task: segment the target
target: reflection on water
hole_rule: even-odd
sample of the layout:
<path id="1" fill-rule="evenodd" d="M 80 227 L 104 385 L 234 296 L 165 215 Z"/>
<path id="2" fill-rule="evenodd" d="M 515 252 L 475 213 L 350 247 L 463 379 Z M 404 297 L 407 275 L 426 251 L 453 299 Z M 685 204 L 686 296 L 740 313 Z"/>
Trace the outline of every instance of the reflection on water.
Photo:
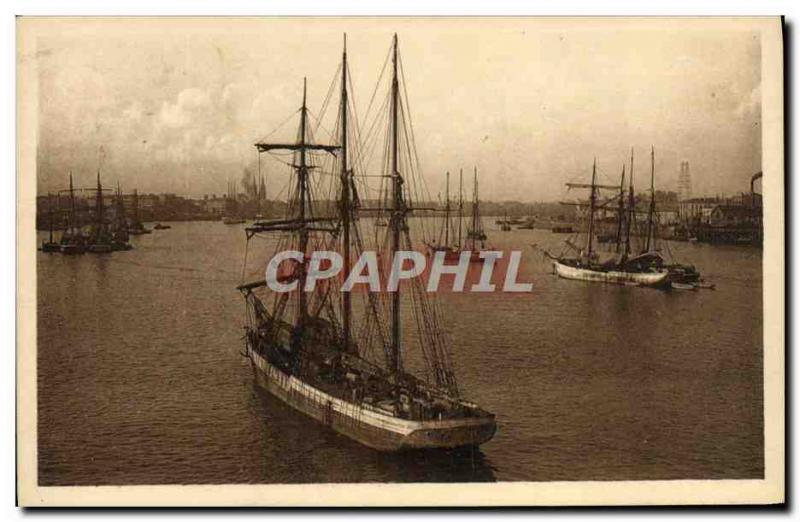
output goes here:
<path id="1" fill-rule="evenodd" d="M 716 291 L 672 292 L 560 280 L 530 244 L 552 249 L 564 238 L 544 230 L 497 232 L 487 218 L 491 244 L 498 249 L 520 248 L 524 255 L 518 280 L 534 284 L 532 293 L 441 293 L 460 387 L 468 398 L 497 414 L 498 432 L 480 451 L 381 454 L 353 442 L 298 414 L 256 386 L 247 360 L 241 356 L 244 304 L 234 287 L 241 282 L 245 242 L 242 227 L 211 223 L 174 223 L 172 229 L 132 238 L 135 250 L 104 255 L 65 256 L 37 254 L 39 479 L 42 484 L 254 483 L 668 479 L 685 478 L 753 478 L 763 476 L 761 261 L 759 249 L 673 243 L 678 260 L 693 262 L 717 287 Z M 262 277 L 270 243 L 251 243 L 246 278 Z M 408 365 L 414 367 L 414 353 L 407 353 Z M 407 347 L 413 346 L 414 335 L 406 336 Z"/>

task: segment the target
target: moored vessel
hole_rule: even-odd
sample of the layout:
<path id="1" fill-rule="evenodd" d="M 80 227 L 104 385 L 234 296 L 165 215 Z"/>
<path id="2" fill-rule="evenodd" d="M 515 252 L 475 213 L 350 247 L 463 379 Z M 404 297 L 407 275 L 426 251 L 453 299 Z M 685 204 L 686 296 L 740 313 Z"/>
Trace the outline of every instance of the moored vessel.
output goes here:
<path id="1" fill-rule="evenodd" d="M 591 184 L 567 183 L 568 188 L 589 189 L 589 204 L 577 203 L 577 205 L 587 209 L 588 231 L 584 248 L 569 240 L 564 243 L 578 255 L 569 256 L 564 254 L 557 256 L 544 252 L 552 261 L 554 272 L 560 277 L 573 280 L 654 287 L 658 287 L 666 282 L 669 271 L 663 267 L 663 261 L 659 255 L 644 251 L 639 255 L 631 257 L 631 235 L 636 213 L 632 177 L 630 176 L 627 206 L 625 202 L 625 169 L 623 165 L 620 185 L 605 185 L 597 183 L 597 163 L 595 159 L 592 168 Z M 600 255 L 596 250 L 595 214 L 600 208 L 605 209 L 617 200 L 617 230 L 615 236 L 615 251 L 606 259 L 600 259 Z M 604 189 L 617 192 L 615 197 L 599 202 L 599 191 Z"/>
<path id="2" fill-rule="evenodd" d="M 266 279 L 241 284 L 238 288 L 247 302 L 246 350 L 258 384 L 291 407 L 349 438 L 374 449 L 386 451 L 476 446 L 492 438 L 496 429 L 495 416 L 462 396 L 450 360 L 449 348 L 444 335 L 439 307 L 418 281 L 392 292 L 364 292 L 356 309 L 350 292 L 331 292 L 330 286 L 317 284 L 313 291 L 305 292 L 309 274 L 306 264 L 313 247 L 340 250 L 345 274 L 350 271 L 352 255 L 363 251 L 368 234 L 362 234 L 359 216 L 362 212 L 357 186 L 359 163 L 349 161 L 350 149 L 359 144 L 347 127 L 350 114 L 347 55 L 345 48 L 340 69 L 341 95 L 336 125 L 337 145 L 315 144 L 308 127 L 305 80 L 297 140 L 292 143 L 256 143 L 259 153 L 292 152 L 293 196 L 284 219 L 255 222 L 246 229 L 248 241 L 267 233 L 279 234 L 278 248 L 299 251 L 304 261 L 291 264 L 278 279 L 285 284 L 296 283 L 296 289 L 285 293 L 268 292 Z M 388 209 L 377 209 L 389 216 L 382 249 L 377 257 L 387 264 L 399 250 L 411 250 L 412 242 L 406 219 L 414 209 L 402 187 L 415 175 L 414 168 L 401 162 L 405 155 L 398 149 L 412 145 L 400 139 L 408 102 L 400 97 L 396 35 L 391 49 L 392 63 L 388 148 L 384 165 L 391 188 Z M 402 336 L 401 293 L 409 291 L 408 301 L 417 319 L 422 376 L 408 370 L 406 360 L 413 345 Z M 329 216 L 317 211 L 311 193 L 319 193 L 323 178 L 338 183 L 330 189 L 338 199 L 337 214 Z M 329 178 L 313 175 L 319 172 L 331 174 Z"/>

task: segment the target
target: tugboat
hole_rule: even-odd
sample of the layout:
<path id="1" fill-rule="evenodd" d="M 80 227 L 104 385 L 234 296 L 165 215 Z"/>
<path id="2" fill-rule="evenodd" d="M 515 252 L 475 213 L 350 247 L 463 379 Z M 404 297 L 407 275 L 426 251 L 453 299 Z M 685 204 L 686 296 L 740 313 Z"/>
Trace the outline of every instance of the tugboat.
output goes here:
<path id="1" fill-rule="evenodd" d="M 392 292 L 362 294 L 364 306 L 353 309 L 349 292 L 331 291 L 330 285 L 305 293 L 308 272 L 305 261 L 292 264 L 277 280 L 297 282 L 297 289 L 286 293 L 270 294 L 266 279 L 245 283 L 238 287 L 247 304 L 246 351 L 258 384 L 291 407 L 344 436 L 376 450 L 389 451 L 477 446 L 491 439 L 496 430 L 495 416 L 464 398 L 456 380 L 442 326 L 443 317 L 435 300 L 418 281 Z M 347 53 L 345 48 L 341 73 L 340 115 L 337 124 L 338 146 L 313 143 L 308 123 L 305 80 L 298 135 L 295 143 L 256 143 L 259 153 L 291 151 L 294 189 L 285 219 L 256 222 L 245 230 L 248 241 L 267 233 L 279 234 L 279 250 L 298 250 L 307 260 L 314 245 L 340 249 L 345 273 L 351 269 L 351 255 L 363 247 L 354 170 L 362 163 L 349 163 L 349 118 Z M 400 138 L 408 121 L 399 116 L 409 102 L 401 96 L 396 35 L 392 47 L 392 78 L 390 100 L 390 125 L 385 174 L 391 180 L 390 219 L 379 258 L 385 270 L 397 251 L 413 249 L 406 216 L 414 211 L 402 186 L 418 174 L 411 166 L 401 172 L 401 158 L 411 157 L 398 149 L 414 145 Z M 337 215 L 326 216 L 314 208 L 311 176 L 325 167 L 324 155 L 329 155 L 329 173 L 339 178 Z M 406 352 L 415 345 L 401 337 L 402 293 L 413 292 L 407 303 L 414 308 L 424 365 L 423 375 L 413 374 L 406 368 Z M 369 333 L 353 326 L 359 316 L 365 325 L 372 325 Z"/>

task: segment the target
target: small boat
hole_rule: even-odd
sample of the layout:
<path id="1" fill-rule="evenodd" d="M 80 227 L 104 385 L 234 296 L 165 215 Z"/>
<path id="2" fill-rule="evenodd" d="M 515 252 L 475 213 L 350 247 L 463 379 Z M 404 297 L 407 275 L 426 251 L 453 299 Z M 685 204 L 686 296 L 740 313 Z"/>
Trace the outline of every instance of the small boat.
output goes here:
<path id="1" fill-rule="evenodd" d="M 524 223 L 517 227 L 520 230 L 533 230 L 535 227 L 534 228 L 535 220 L 532 218 L 528 218 Z"/>
<path id="2" fill-rule="evenodd" d="M 451 262 L 457 262 L 460 260 L 462 253 L 469 252 L 470 254 L 469 263 L 477 262 L 483 262 L 483 258 L 480 258 L 481 250 L 460 249 L 456 247 L 452 247 L 440 246 L 432 244 L 427 244 L 429 256 L 433 256 L 438 252 L 445 252 L 444 259 Z"/>
<path id="3" fill-rule="evenodd" d="M 570 234 L 574 232 L 573 227 L 569 226 L 556 226 L 551 229 L 552 234 L 553 233 L 562 234 Z"/>
<path id="4" fill-rule="evenodd" d="M 146 228 L 142 223 L 138 222 L 134 222 L 129 227 L 128 231 L 130 235 L 140 235 L 151 234 L 152 232 L 151 230 Z"/>
<path id="5" fill-rule="evenodd" d="M 238 224 L 242 224 L 246 222 L 244 218 L 238 217 L 234 217 L 224 216 L 222 220 L 223 224 L 229 225 Z"/>
<path id="6" fill-rule="evenodd" d="M 697 286 L 693 284 L 675 282 L 671 282 L 670 285 L 672 289 L 681 290 L 689 290 L 694 291 L 699 290 Z"/>
<path id="7" fill-rule="evenodd" d="M 99 243 L 97 244 L 91 244 L 87 247 L 86 251 L 90 253 L 102 254 L 114 252 L 114 248 L 112 244 L 108 243 Z"/>
<path id="8" fill-rule="evenodd" d="M 83 254 L 87 251 L 83 244 L 75 243 L 62 243 L 60 246 L 60 250 L 62 254 L 67 255 L 74 255 Z"/>
<path id="9" fill-rule="evenodd" d="M 155 230 L 162 230 L 171 229 L 171 226 L 169 225 L 164 225 L 160 223 L 156 223 L 154 227 L 152 228 Z"/>

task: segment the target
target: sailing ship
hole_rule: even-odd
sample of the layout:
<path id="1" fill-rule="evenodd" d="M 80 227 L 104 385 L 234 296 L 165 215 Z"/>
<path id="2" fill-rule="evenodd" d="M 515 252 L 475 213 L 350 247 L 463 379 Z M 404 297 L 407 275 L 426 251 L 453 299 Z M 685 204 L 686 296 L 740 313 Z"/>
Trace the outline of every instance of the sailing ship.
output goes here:
<path id="1" fill-rule="evenodd" d="M 112 243 L 113 237 L 105 221 L 104 209 L 103 190 L 100 179 L 100 173 L 98 169 L 97 178 L 97 183 L 95 201 L 95 219 L 90 229 L 88 241 L 87 251 L 91 253 L 111 253 L 114 249 Z"/>
<path id="2" fill-rule="evenodd" d="M 628 200 L 626 207 L 624 189 L 625 173 L 623 165 L 622 178 L 619 186 L 597 184 L 597 161 L 593 161 L 591 184 L 567 183 L 568 188 L 589 189 L 589 204 L 578 203 L 578 206 L 588 206 L 588 230 L 585 246 L 581 247 L 568 239 L 565 244 L 578 254 L 570 256 L 565 255 L 555 256 L 545 251 L 545 255 L 552 260 L 554 272 L 562 278 L 587 281 L 657 287 L 664 284 L 667 279 L 668 271 L 664 266 L 660 255 L 649 251 L 649 247 L 639 255 L 631 256 L 631 235 L 636 213 L 633 187 L 633 157 L 632 155 Z M 608 259 L 601 260 L 595 245 L 596 212 L 607 208 L 615 199 L 618 203 L 617 212 L 618 222 L 615 253 Z M 600 202 L 599 190 L 612 190 L 618 193 L 615 198 Z"/>
<path id="3" fill-rule="evenodd" d="M 665 259 L 663 249 L 657 246 L 659 224 L 657 220 L 654 181 L 654 148 L 651 148 L 651 175 L 650 198 L 645 229 L 645 241 L 642 253 L 658 258 L 661 264 L 668 272 L 668 276 L 661 285 L 663 289 L 686 289 L 693 290 L 701 287 L 714 288 L 714 285 L 704 285 L 701 275 L 694 265 L 677 262 L 671 252 L 668 243 L 664 243 L 669 260 Z M 633 163 L 633 151 L 631 161 Z"/>
<path id="4" fill-rule="evenodd" d="M 495 416 L 463 398 L 453 372 L 439 308 L 418 280 L 411 280 L 410 299 L 418 327 L 424 372 L 423 377 L 405 368 L 411 345 L 403 332 L 401 299 L 405 286 L 393 292 L 364 292 L 362 306 L 355 310 L 350 292 L 339 292 L 317 285 L 314 292 L 303 292 L 308 278 L 305 262 L 296 262 L 278 274 L 278 280 L 297 282 L 294 292 L 269 294 L 263 279 L 238 286 L 247 303 L 246 348 L 257 382 L 273 395 L 295 409 L 355 441 L 383 452 L 419 448 L 446 448 L 476 446 L 492 438 L 496 429 Z M 360 206 L 354 169 L 363 169 L 360 161 L 351 161 L 351 142 L 358 134 L 348 129 L 350 111 L 346 40 L 340 71 L 340 96 L 336 127 L 337 145 L 317 144 L 311 135 L 304 82 L 298 135 L 294 143 L 256 143 L 259 154 L 275 151 L 292 153 L 292 195 L 285 219 L 256 222 L 246 229 L 247 241 L 266 233 L 279 233 L 278 249 L 298 250 L 307 261 L 311 246 L 340 249 L 345 273 L 350 271 L 352 255 L 363 249 L 365 239 L 358 219 L 364 210 Z M 406 217 L 415 210 L 405 189 L 416 167 L 399 148 L 413 148 L 406 135 L 408 99 L 401 97 L 397 38 L 395 34 L 391 51 L 392 68 L 389 104 L 387 161 L 383 162 L 391 188 L 388 226 L 385 230 L 387 250 L 379 252 L 384 269 L 397 251 L 413 249 Z M 327 216 L 318 213 L 312 195 L 324 178 L 337 183 L 338 215 Z M 324 161 L 330 162 L 331 177 L 313 176 Z M 360 316 L 363 321 L 360 336 L 354 320 Z"/>
<path id="5" fill-rule="evenodd" d="M 51 253 L 56 252 L 60 252 L 60 244 L 54 241 L 53 231 L 54 233 L 53 212 L 52 195 L 48 193 L 48 216 L 49 236 L 48 240 L 42 242 L 41 251 Z"/>
<path id="6" fill-rule="evenodd" d="M 112 237 L 111 244 L 114 251 L 121 251 L 130 250 L 133 248 L 129 242 L 129 236 L 127 219 L 124 204 L 123 197 L 118 181 L 117 190 L 115 197 L 115 220 L 111 231 Z"/>
<path id="7" fill-rule="evenodd" d="M 481 242 L 482 248 L 484 243 L 487 239 L 487 236 L 484 230 L 480 212 L 480 204 L 478 192 L 477 167 L 474 167 L 473 186 L 473 199 L 470 225 L 468 226 L 467 235 L 467 239 L 472 241 L 472 250 L 475 251 L 475 242 Z"/>
<path id="8" fill-rule="evenodd" d="M 454 225 L 451 219 L 450 191 L 449 186 L 450 173 L 446 172 L 446 191 L 443 221 L 437 242 L 428 241 L 426 244 L 430 255 L 435 255 L 436 252 L 444 252 L 445 259 L 458 261 L 462 252 L 463 208 L 463 170 L 459 177 L 459 193 L 457 229 L 457 234 Z M 451 242 L 451 238 L 455 238 L 455 243 Z"/>
<path id="9" fill-rule="evenodd" d="M 242 224 L 247 221 L 240 215 L 239 204 L 236 196 L 238 192 L 236 183 L 228 181 L 228 186 L 226 200 L 226 214 L 222 218 L 222 222 L 227 225 Z"/>
<path id="10" fill-rule="evenodd" d="M 139 206 L 138 190 L 134 188 L 133 199 L 133 216 L 130 224 L 128 227 L 128 233 L 131 235 L 143 235 L 152 233 L 152 231 L 144 226 L 140 219 Z"/>
<path id="11" fill-rule="evenodd" d="M 512 229 L 511 224 L 512 224 L 507 215 L 507 213 L 502 221 L 501 219 L 500 226 L 500 230 L 503 231 L 511 231 Z"/>
<path id="12" fill-rule="evenodd" d="M 86 253 L 86 240 L 81 227 L 76 209 L 73 180 L 71 171 L 69 177 L 69 189 L 68 189 L 70 205 L 69 211 L 67 215 L 63 233 L 60 240 L 60 250 L 62 254 L 71 255 Z"/>
<path id="13" fill-rule="evenodd" d="M 448 194 L 446 200 L 442 232 L 444 236 L 444 242 L 432 243 L 427 244 L 429 253 L 432 255 L 439 251 L 445 251 L 445 260 L 452 261 L 459 261 L 462 252 L 470 252 L 469 262 L 474 263 L 484 262 L 481 253 L 485 248 L 485 241 L 487 237 L 483 229 L 479 208 L 477 177 L 477 169 L 475 166 L 472 212 L 470 223 L 466 231 L 465 240 L 462 240 L 463 220 L 463 171 L 460 171 L 459 180 L 458 225 L 456 235 L 454 230 L 450 230 L 453 225 L 450 218 L 449 181 L 449 173 L 447 173 L 446 185 Z M 455 244 L 450 244 L 451 234 L 456 236 Z"/>

